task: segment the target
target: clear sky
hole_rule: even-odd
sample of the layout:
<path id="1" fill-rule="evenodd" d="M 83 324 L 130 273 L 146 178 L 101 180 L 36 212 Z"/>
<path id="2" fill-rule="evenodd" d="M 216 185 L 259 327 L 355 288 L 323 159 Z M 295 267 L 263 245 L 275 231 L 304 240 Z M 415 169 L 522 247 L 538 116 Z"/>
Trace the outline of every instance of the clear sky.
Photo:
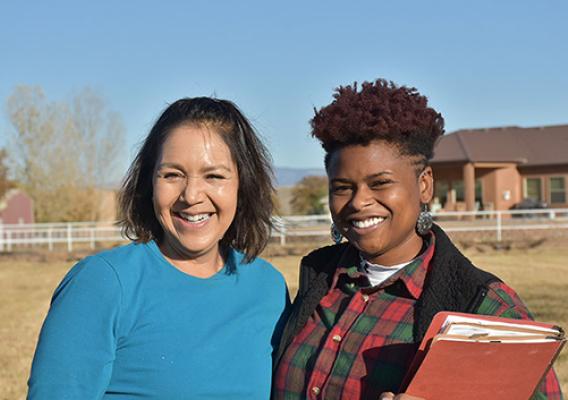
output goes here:
<path id="1" fill-rule="evenodd" d="M 63 101 L 85 86 L 90 86 L 103 94 L 112 109 L 122 115 L 127 131 L 127 145 L 124 152 L 125 166 L 132 158 L 137 146 L 161 111 L 168 103 L 185 96 L 214 95 L 235 101 L 264 136 L 277 166 L 322 167 L 322 153 L 318 145 L 309 135 L 309 123 L 314 108 L 329 104 L 335 86 L 381 77 L 417 88 L 430 99 L 430 104 L 444 115 L 448 132 L 459 129 L 511 125 L 530 126 L 568 123 L 568 2 L 564 0 L 388 1 L 384 0 L 320 1 L 106 1 L 26 1 L 6 0 L 0 6 L 0 129 L 2 146 L 10 128 L 5 114 L 5 101 L 17 84 L 41 85 L 50 99 Z"/>

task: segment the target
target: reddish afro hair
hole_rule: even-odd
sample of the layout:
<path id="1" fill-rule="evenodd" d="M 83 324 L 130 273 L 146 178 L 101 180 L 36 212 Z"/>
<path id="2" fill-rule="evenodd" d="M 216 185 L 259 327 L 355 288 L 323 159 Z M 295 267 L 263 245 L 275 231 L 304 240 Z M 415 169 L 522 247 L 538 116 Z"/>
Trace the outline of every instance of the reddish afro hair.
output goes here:
<path id="1" fill-rule="evenodd" d="M 424 164 L 432 158 L 435 141 L 444 133 L 444 121 L 441 114 L 428 106 L 426 97 L 421 95 L 415 88 L 399 87 L 393 83 L 379 78 L 374 82 L 364 82 L 358 91 L 357 83 L 336 89 L 332 103 L 315 112 L 315 116 L 311 121 L 312 135 L 320 141 L 328 156 L 337 149 L 352 144 L 367 144 L 375 140 L 383 140 L 398 147 L 402 155 L 419 156 Z"/>

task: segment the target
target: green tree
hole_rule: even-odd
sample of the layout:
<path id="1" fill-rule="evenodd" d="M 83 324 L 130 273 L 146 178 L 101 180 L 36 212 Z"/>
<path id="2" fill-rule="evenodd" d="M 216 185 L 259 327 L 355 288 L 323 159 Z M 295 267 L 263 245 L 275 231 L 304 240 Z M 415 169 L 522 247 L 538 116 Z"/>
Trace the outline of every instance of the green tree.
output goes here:
<path id="1" fill-rule="evenodd" d="M 103 98 L 91 89 L 84 89 L 76 94 L 69 102 L 56 102 L 48 100 L 41 87 L 18 86 L 7 101 L 8 116 L 13 127 L 10 155 L 16 178 L 22 187 L 34 200 L 35 217 L 38 222 L 96 220 L 99 202 L 99 189 L 116 176 L 119 152 L 123 151 L 124 131 L 120 117 L 115 113 L 109 111 Z"/>
<path id="2" fill-rule="evenodd" d="M 292 193 L 291 207 L 294 213 L 306 215 L 313 214 L 323 214 L 327 212 L 326 200 L 328 191 L 328 182 L 326 177 L 322 176 L 307 176 L 294 186 Z"/>

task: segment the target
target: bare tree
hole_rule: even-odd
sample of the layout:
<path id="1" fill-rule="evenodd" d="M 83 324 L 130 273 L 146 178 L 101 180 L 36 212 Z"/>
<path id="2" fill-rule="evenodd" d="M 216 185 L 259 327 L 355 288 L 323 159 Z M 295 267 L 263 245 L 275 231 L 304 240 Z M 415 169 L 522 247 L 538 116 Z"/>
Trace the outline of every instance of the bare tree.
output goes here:
<path id="1" fill-rule="evenodd" d="M 97 218 L 97 211 L 100 200 L 100 190 L 116 175 L 119 152 L 123 149 L 124 131 L 120 118 L 117 114 L 109 111 L 103 98 L 91 89 L 81 90 L 69 103 L 49 101 L 40 87 L 18 86 L 7 100 L 7 113 L 14 129 L 10 146 L 10 153 L 17 179 L 34 200 L 36 221 L 70 221 L 93 220 Z"/>
<path id="2" fill-rule="evenodd" d="M 7 157 L 7 153 L 5 149 L 0 149 L 0 202 L 8 190 L 12 188 L 15 184 L 9 179 L 8 172 L 8 167 L 6 163 Z"/>

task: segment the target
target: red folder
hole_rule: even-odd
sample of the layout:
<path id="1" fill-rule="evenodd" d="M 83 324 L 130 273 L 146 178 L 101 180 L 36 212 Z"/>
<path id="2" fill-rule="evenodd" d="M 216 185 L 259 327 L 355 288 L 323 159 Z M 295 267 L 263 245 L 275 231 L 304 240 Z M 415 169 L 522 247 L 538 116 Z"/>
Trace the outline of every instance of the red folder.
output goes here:
<path id="1" fill-rule="evenodd" d="M 527 320 L 519 320 L 488 316 L 447 312 L 440 312 L 434 317 L 404 380 L 401 392 L 431 400 L 476 400 L 480 399 L 521 400 L 530 398 L 558 355 L 566 340 L 562 329 L 554 325 Z M 492 336 L 473 333 L 466 335 L 452 333 L 451 328 L 459 332 L 460 327 L 468 329 L 470 325 L 474 329 L 489 330 L 493 332 Z M 445 324 L 448 318 L 462 319 L 462 323 L 453 324 Z M 479 322 L 467 323 L 468 317 Z"/>

